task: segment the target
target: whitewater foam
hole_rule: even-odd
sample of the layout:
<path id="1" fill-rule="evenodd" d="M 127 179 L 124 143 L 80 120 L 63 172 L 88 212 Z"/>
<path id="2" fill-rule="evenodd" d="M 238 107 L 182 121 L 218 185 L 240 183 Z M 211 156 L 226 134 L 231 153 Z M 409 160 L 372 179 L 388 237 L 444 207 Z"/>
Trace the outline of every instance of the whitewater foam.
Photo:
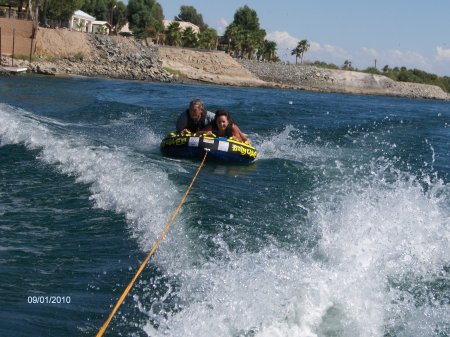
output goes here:
<path id="1" fill-rule="evenodd" d="M 139 156 L 130 156 L 128 151 L 117 147 L 97 146 L 89 144 L 86 140 L 78 136 L 51 131 L 49 123 L 50 119 L 46 118 L 46 125 L 38 121 L 39 117 L 17 108 L 2 104 L 0 108 L 0 144 L 24 144 L 27 148 L 40 150 L 38 157 L 42 161 L 56 166 L 61 172 L 75 177 L 77 182 L 89 184 L 92 195 L 90 199 L 94 202 L 95 206 L 103 209 L 125 214 L 132 234 L 138 241 L 145 252 L 160 234 L 164 226 L 164 220 L 169 209 L 174 207 L 172 200 L 178 198 L 178 191 L 168 178 L 167 173 L 151 162 L 141 160 Z"/>
<path id="2" fill-rule="evenodd" d="M 450 261 L 450 216 L 449 209 L 450 191 L 445 183 L 434 176 L 417 177 L 396 168 L 396 162 L 380 157 L 365 163 L 361 159 L 356 163 L 346 160 L 339 161 L 339 175 L 315 190 L 314 205 L 308 205 L 308 221 L 320 229 L 321 235 L 318 246 L 308 254 L 297 254 L 279 247 L 269 247 L 257 253 L 236 253 L 227 249 L 224 241 L 222 258 L 203 265 L 199 268 L 186 269 L 177 274 L 182 284 L 178 294 L 184 304 L 183 310 L 159 321 L 160 327 L 157 331 L 148 323 L 144 328 L 148 335 L 225 336 L 244 335 L 267 336 L 321 336 L 331 334 L 346 336 L 382 336 L 392 328 L 403 335 L 430 335 L 448 328 L 445 317 L 450 317 L 449 305 L 444 303 L 426 303 L 418 307 L 407 289 L 399 290 L 392 282 L 403 282 L 414 274 L 414 287 L 426 289 L 427 285 L 419 280 L 426 278 L 435 282 Z"/>

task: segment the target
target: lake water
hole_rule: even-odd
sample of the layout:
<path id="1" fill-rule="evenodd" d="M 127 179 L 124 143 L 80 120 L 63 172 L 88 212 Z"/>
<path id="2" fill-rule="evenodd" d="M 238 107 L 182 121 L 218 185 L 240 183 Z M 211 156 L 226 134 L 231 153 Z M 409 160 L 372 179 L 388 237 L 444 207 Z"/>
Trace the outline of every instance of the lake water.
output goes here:
<path id="1" fill-rule="evenodd" d="M 194 97 L 202 98 L 209 110 L 228 109 L 259 151 L 256 163 L 245 167 L 206 162 L 178 218 L 111 323 L 105 336 L 420 336 L 450 336 L 450 102 L 267 89 L 236 88 L 204 85 L 181 85 L 80 78 L 30 77 L 0 78 L 0 336 L 94 336 L 177 207 L 200 162 L 170 159 L 159 154 L 159 142 L 173 128 L 177 117 Z M 60 303 L 46 303 L 57 298 Z"/>

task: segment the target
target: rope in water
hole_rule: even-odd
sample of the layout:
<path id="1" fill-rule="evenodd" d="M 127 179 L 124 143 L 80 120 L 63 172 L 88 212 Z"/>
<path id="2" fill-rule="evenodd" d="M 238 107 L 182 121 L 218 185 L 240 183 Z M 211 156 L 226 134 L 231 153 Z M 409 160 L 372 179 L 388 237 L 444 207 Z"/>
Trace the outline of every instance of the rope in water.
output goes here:
<path id="1" fill-rule="evenodd" d="M 142 272 L 148 262 L 167 233 L 170 227 L 177 216 L 181 208 L 184 203 L 186 198 L 190 191 L 200 171 L 203 166 L 207 156 L 208 151 L 205 151 L 205 154 L 201 163 L 198 169 L 185 193 L 180 203 L 169 221 L 163 231 L 159 238 L 152 248 L 150 252 L 139 268 L 135 275 L 120 297 L 108 318 L 103 325 L 96 336 L 99 337 L 103 336 L 109 324 L 120 306 L 130 291 L 134 284 L 136 280 Z"/>

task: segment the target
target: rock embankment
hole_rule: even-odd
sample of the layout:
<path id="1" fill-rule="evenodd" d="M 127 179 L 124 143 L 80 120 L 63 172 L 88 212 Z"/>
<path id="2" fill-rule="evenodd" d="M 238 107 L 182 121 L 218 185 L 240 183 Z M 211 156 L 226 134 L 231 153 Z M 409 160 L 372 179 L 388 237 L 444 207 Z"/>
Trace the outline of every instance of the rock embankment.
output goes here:
<path id="1" fill-rule="evenodd" d="M 134 40 L 118 36 L 113 37 L 104 35 L 88 34 L 58 30 L 40 30 L 41 32 L 37 42 L 36 55 L 42 59 L 27 65 L 32 72 L 51 75 L 77 75 L 93 77 L 104 77 L 122 79 L 144 80 L 164 82 L 173 82 L 177 80 L 174 76 L 163 69 L 156 47 L 148 47 Z M 46 42 L 47 38 L 53 42 Z"/>
<path id="2" fill-rule="evenodd" d="M 450 95 L 437 86 L 422 84 L 399 82 L 394 81 L 384 76 L 352 71 L 326 69 L 308 65 L 300 65 L 277 63 L 267 63 L 245 60 L 239 60 L 239 63 L 261 79 L 274 85 L 279 87 L 321 91 L 361 94 L 382 95 L 396 96 L 412 98 L 450 99 Z"/>

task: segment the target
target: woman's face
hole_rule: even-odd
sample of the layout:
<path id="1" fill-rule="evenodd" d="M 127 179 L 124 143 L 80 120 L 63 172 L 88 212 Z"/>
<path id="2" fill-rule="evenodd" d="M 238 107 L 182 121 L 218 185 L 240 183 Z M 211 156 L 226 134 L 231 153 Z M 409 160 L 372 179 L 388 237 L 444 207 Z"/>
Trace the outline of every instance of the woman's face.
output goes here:
<path id="1" fill-rule="evenodd" d="M 224 131 L 228 125 L 229 124 L 228 120 L 226 116 L 219 116 L 216 121 L 219 131 Z"/>

